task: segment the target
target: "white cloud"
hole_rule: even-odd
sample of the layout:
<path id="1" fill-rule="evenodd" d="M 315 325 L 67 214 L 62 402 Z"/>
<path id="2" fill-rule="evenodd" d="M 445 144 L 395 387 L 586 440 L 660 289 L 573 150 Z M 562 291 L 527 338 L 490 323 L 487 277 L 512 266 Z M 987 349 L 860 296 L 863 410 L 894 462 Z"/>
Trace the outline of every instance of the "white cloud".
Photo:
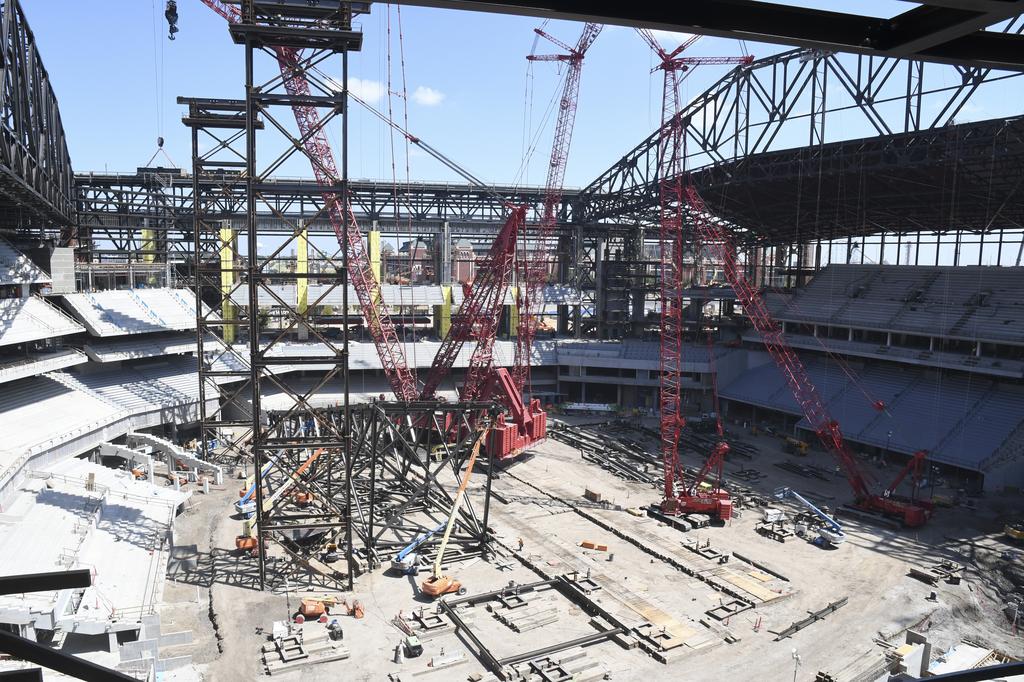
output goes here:
<path id="1" fill-rule="evenodd" d="M 679 45 L 693 37 L 695 34 L 668 31 L 664 30 L 652 30 L 651 32 L 659 42 L 670 51 L 675 49 Z"/>
<path id="2" fill-rule="evenodd" d="M 361 99 L 369 104 L 375 104 L 379 102 L 386 93 L 386 88 L 384 84 L 378 81 L 367 79 L 362 79 L 354 77 L 349 77 L 349 89 L 351 94 Z M 336 92 L 341 92 L 343 88 L 341 81 L 330 77 L 326 77 L 326 81 L 330 88 Z"/>
<path id="3" fill-rule="evenodd" d="M 445 94 L 432 88 L 424 86 L 418 86 L 412 94 L 412 100 L 416 103 L 421 105 L 430 107 L 439 105 L 445 98 Z"/>
<path id="4" fill-rule="evenodd" d="M 697 130 L 703 131 L 713 126 L 716 118 L 717 110 L 716 100 L 710 99 L 700 108 L 695 113 L 691 121 L 691 125 Z M 684 109 L 688 108 L 692 105 L 694 100 L 693 100 L 684 107 Z"/>
<path id="5" fill-rule="evenodd" d="M 386 93 L 386 88 L 384 84 L 378 81 L 351 77 L 348 79 L 349 89 L 352 94 L 370 104 L 376 104 L 383 98 Z"/>

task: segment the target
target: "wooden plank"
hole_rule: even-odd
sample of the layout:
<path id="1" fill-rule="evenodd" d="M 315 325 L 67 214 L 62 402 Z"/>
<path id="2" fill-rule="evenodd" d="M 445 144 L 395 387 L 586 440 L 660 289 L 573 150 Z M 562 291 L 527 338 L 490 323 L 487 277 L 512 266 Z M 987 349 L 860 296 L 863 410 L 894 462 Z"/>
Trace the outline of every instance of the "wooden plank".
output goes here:
<path id="1" fill-rule="evenodd" d="M 779 597 L 779 594 L 763 586 L 758 582 L 746 576 L 737 574 L 725 576 L 724 580 L 748 593 L 763 602 L 769 602 Z"/>
<path id="2" fill-rule="evenodd" d="M 637 613 L 656 626 L 663 629 L 674 638 L 684 640 L 698 633 L 699 631 L 680 622 L 667 613 L 653 606 L 647 606 L 635 609 Z"/>

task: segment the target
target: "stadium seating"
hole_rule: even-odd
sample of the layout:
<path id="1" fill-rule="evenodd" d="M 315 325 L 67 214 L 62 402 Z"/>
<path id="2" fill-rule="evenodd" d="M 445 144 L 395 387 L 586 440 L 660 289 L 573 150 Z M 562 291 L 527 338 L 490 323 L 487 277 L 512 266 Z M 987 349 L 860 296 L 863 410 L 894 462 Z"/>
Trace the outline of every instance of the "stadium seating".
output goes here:
<path id="1" fill-rule="evenodd" d="M 31 296 L 24 298 L 0 299 L 0 346 L 5 346 L 85 332 L 83 327 L 39 296 Z"/>
<path id="2" fill-rule="evenodd" d="M 889 363 L 873 365 L 856 373 L 857 383 L 851 381 L 835 363 L 808 357 L 804 362 L 810 377 L 848 440 L 909 454 L 921 449 L 929 449 L 933 460 L 973 469 L 979 468 L 995 455 L 1024 421 L 1024 393 L 974 374 L 929 371 Z M 801 414 L 779 370 L 773 362 L 749 370 L 720 390 L 720 397 L 793 414 Z M 875 399 L 886 403 L 885 411 L 877 411 L 871 404 Z M 811 428 L 802 418 L 798 427 Z"/>
<path id="3" fill-rule="evenodd" d="M 35 353 L 0 362 L 0 384 L 45 373 L 81 364 L 88 362 L 88 357 L 81 352 L 73 349 L 61 349 L 54 352 Z"/>
<path id="4" fill-rule="evenodd" d="M 102 337 L 178 330 L 195 329 L 196 325 L 195 295 L 187 289 L 129 289 L 67 294 L 63 297 L 75 316 L 81 321 L 92 335 Z"/>
<path id="5" fill-rule="evenodd" d="M 177 333 L 165 335 L 148 335 L 140 337 L 100 341 L 93 341 L 84 345 L 83 350 L 92 361 L 102 363 L 189 353 L 196 353 L 197 342 L 195 333 Z"/>
<path id="6" fill-rule="evenodd" d="M 0 393 L 0 427 L 6 435 L 0 450 L 7 453 L 0 459 L 5 467 L 24 455 L 58 445 L 79 433 L 100 428 L 125 415 L 123 409 L 90 393 L 67 386 L 49 376 L 39 376 L 8 383 Z"/>
<path id="7" fill-rule="evenodd" d="M 23 254 L 12 246 L 9 242 L 0 237 L 0 285 L 7 284 L 20 284 L 47 283 L 51 281 L 50 277 Z"/>
<path id="8" fill-rule="evenodd" d="M 1024 303 L 1017 293 L 1024 288 L 1024 267 L 959 266 L 953 267 L 862 265 L 830 265 L 817 274 L 807 286 L 789 297 L 771 293 L 767 297 L 769 309 L 781 320 L 894 331 L 954 338 L 1000 341 L 1017 341 L 1024 335 Z"/>

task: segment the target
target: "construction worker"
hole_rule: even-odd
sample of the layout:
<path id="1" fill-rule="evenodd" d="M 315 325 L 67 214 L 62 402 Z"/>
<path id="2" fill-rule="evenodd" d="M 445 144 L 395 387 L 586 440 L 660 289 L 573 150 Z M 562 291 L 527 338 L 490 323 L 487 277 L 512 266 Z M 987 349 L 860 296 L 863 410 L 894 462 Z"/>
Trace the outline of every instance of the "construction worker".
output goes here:
<path id="1" fill-rule="evenodd" d="M 524 541 L 522 537 L 518 537 L 518 551 L 522 551 L 524 547 Z"/>

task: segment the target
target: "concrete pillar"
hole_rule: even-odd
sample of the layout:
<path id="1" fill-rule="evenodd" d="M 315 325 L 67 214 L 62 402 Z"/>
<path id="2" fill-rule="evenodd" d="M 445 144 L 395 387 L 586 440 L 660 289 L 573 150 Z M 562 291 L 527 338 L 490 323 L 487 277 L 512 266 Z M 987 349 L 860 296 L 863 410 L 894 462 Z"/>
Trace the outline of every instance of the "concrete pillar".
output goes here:
<path id="1" fill-rule="evenodd" d="M 557 331 L 560 336 L 568 334 L 569 330 L 569 305 L 565 304 L 559 304 L 557 307 Z"/>
<path id="2" fill-rule="evenodd" d="M 596 311 L 598 319 L 598 338 L 602 339 L 606 338 L 606 302 L 607 294 L 606 289 L 604 260 L 605 258 L 606 240 L 603 238 L 598 238 L 595 245 L 595 274 L 596 296 Z"/>
<path id="3" fill-rule="evenodd" d="M 221 312 L 222 318 L 225 322 L 236 320 L 235 306 L 230 299 L 230 293 L 235 286 L 234 259 L 234 249 L 235 235 L 229 221 L 223 221 L 220 230 L 220 255 L 222 308 Z M 228 343 L 234 343 L 236 336 L 236 330 L 234 326 L 226 323 L 223 328 L 223 338 Z M 249 304 L 255 310 L 257 306 L 255 300 Z"/>
<path id="4" fill-rule="evenodd" d="M 118 637 L 116 632 L 108 632 L 108 651 L 113 654 L 118 652 L 119 646 L 118 641 Z"/>
<path id="5" fill-rule="evenodd" d="M 854 329 L 850 328 L 848 330 L 848 341 L 853 341 L 853 330 Z"/>
<path id="6" fill-rule="evenodd" d="M 644 259 L 644 249 L 645 231 L 644 227 L 638 225 L 635 229 L 630 231 L 626 237 L 627 257 L 631 283 L 633 287 L 630 291 L 630 326 L 629 335 L 634 338 L 641 337 L 645 328 L 646 311 L 645 307 L 646 293 L 643 288 L 644 280 L 639 276 L 641 267 L 638 263 Z"/>
<path id="7" fill-rule="evenodd" d="M 893 346 L 892 345 L 892 332 L 887 332 L 886 345 L 889 347 Z"/>
<path id="8" fill-rule="evenodd" d="M 760 288 L 763 280 L 761 262 L 762 264 L 763 253 L 761 248 L 757 247 L 752 247 L 748 253 L 747 276 L 748 280 L 752 282 L 755 288 Z"/>
<path id="9" fill-rule="evenodd" d="M 787 267 L 787 262 L 788 248 L 781 247 L 774 247 L 774 256 L 772 272 L 772 277 L 769 283 L 770 286 L 778 286 L 779 273 L 783 272 Z M 790 281 L 788 274 L 782 284 L 789 287 Z"/>
<path id="10" fill-rule="evenodd" d="M 976 357 L 981 357 L 982 353 L 982 348 L 980 340 L 979 342 L 976 342 L 975 353 L 974 353 Z"/>
<path id="11" fill-rule="evenodd" d="M 573 336 L 578 339 L 582 337 L 582 299 L 583 275 L 580 266 L 583 256 L 583 229 L 581 225 L 577 225 L 573 235 L 572 268 L 572 280 L 580 289 L 581 303 L 572 306 L 572 318 Z"/>
<path id="12" fill-rule="evenodd" d="M 33 624 L 25 624 L 23 625 L 19 625 L 19 633 L 22 638 L 28 639 L 34 642 L 37 641 L 36 631 Z"/>
<path id="13" fill-rule="evenodd" d="M 448 221 L 444 221 L 438 234 L 435 239 L 435 257 L 437 261 L 435 269 L 438 284 L 444 285 L 452 282 L 452 242 L 450 224 Z"/>
<path id="14" fill-rule="evenodd" d="M 308 242 L 308 228 L 303 221 L 299 221 L 300 230 L 296 239 L 296 308 L 299 315 L 305 315 L 308 309 L 308 298 L 309 280 L 306 276 L 308 272 L 308 257 L 309 253 Z M 302 341 L 309 340 L 309 328 L 306 324 L 298 323 L 298 339 Z"/>
<path id="15" fill-rule="evenodd" d="M 509 330 L 509 337 L 517 337 L 518 334 L 517 329 L 518 329 L 519 317 L 518 306 L 514 303 L 518 298 L 518 287 L 509 287 L 509 294 L 514 305 L 503 306 L 508 310 Z"/>

